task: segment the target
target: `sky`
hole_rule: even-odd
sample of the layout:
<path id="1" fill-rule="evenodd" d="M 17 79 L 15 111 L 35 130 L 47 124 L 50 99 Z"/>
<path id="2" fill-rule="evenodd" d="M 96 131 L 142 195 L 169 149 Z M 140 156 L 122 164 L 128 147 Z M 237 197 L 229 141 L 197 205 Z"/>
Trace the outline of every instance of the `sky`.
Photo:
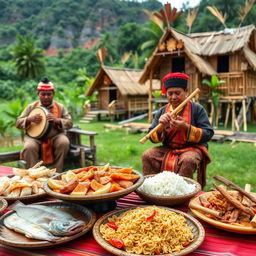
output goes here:
<path id="1" fill-rule="evenodd" d="M 189 2 L 189 7 L 193 7 L 197 6 L 200 2 L 200 0 L 157 0 L 159 1 L 163 4 L 166 4 L 167 2 L 171 4 L 171 6 L 177 8 L 178 11 L 182 6 L 183 3 Z"/>

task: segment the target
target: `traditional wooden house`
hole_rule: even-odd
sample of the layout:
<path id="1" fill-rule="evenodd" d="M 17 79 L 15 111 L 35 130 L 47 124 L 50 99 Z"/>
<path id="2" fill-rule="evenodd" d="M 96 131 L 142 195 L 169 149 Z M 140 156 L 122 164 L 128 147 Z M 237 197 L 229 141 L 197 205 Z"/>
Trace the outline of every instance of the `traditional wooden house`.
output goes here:
<path id="1" fill-rule="evenodd" d="M 212 75 L 217 75 L 219 79 L 227 81 L 218 88 L 224 92 L 226 97 L 224 100 L 228 101 L 236 99 L 237 100 L 250 99 L 247 103 L 248 105 L 256 95 L 256 30 L 254 25 L 249 26 L 233 29 L 227 29 L 217 32 L 209 32 L 189 34 L 185 34 L 170 27 L 168 27 L 159 42 L 157 47 L 148 61 L 145 66 L 141 76 L 139 82 L 144 84 L 147 80 L 158 79 L 162 79 L 167 73 L 174 72 L 184 72 L 190 76 L 189 87 L 190 92 L 197 88 L 201 90 L 200 98 L 206 99 L 209 89 L 206 85 L 202 84 L 202 79 L 210 79 Z M 153 90 L 150 85 L 150 95 Z M 149 96 L 150 101 L 154 100 Z M 151 113 L 152 108 L 148 109 Z"/>
<path id="2" fill-rule="evenodd" d="M 98 115 L 106 115 L 110 116 L 123 115 L 130 117 L 137 113 L 143 112 L 147 112 L 148 106 L 148 94 L 149 86 L 141 86 L 138 81 L 142 74 L 142 70 L 110 67 L 102 65 L 96 76 L 95 80 L 91 86 L 86 93 L 86 96 L 91 96 L 93 92 L 97 91 L 97 101 L 87 103 L 90 107 L 86 110 L 90 110 L 90 114 L 94 113 Z M 160 81 L 154 81 L 154 88 L 160 89 Z"/>

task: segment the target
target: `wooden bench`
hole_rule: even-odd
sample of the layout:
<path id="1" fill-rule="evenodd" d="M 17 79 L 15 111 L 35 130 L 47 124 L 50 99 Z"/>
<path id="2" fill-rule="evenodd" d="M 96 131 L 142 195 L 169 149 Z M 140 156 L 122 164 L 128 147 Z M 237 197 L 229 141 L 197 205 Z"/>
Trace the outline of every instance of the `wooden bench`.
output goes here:
<path id="1" fill-rule="evenodd" d="M 70 141 L 70 149 L 68 154 L 66 157 L 65 162 L 74 162 L 80 161 L 80 164 L 82 167 L 86 165 L 85 164 L 86 160 L 90 161 L 92 165 L 96 165 L 96 147 L 94 139 L 94 137 L 99 134 L 97 132 L 87 131 L 83 130 L 79 128 L 72 128 L 68 130 L 67 129 L 66 133 Z M 10 152 L 0 153 L 0 164 L 20 160 L 20 151 L 14 151 Z M 89 136 L 89 141 L 88 145 L 86 145 L 82 144 L 81 135 Z"/>

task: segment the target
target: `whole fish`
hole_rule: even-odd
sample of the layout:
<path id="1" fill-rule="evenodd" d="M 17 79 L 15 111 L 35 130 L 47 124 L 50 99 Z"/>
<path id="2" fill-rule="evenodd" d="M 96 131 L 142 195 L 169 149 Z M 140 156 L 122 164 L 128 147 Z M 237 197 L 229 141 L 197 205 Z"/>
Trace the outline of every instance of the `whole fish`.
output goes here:
<path id="1" fill-rule="evenodd" d="M 16 213 L 14 213 L 4 219 L 4 225 L 8 228 L 20 233 L 25 234 L 26 237 L 34 239 L 50 241 L 51 242 L 57 242 L 60 238 L 53 235 L 49 232 L 44 229 L 40 226 L 32 223 L 19 217 Z"/>
<path id="2" fill-rule="evenodd" d="M 51 233 L 57 236 L 69 236 L 79 232 L 83 229 L 85 224 L 84 221 L 78 220 L 68 213 L 56 208 L 42 205 L 24 205 L 23 203 L 19 203 L 13 208 L 16 212 L 18 216 L 22 218 L 35 224 L 40 226 Z"/>

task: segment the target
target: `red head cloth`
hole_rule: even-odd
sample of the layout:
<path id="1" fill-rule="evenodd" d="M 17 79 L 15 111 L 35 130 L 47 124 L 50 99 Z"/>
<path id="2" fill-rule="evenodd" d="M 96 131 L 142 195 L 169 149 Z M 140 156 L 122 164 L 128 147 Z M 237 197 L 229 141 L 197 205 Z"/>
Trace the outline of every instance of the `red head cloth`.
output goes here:
<path id="1" fill-rule="evenodd" d="M 53 82 L 52 84 L 48 78 L 45 78 L 41 80 L 38 85 L 37 90 L 40 91 L 54 91 L 54 87 Z"/>
<path id="2" fill-rule="evenodd" d="M 179 87 L 185 89 L 187 88 L 187 81 L 189 80 L 189 76 L 183 73 L 170 73 L 163 77 L 162 82 L 163 83 L 162 88 L 162 94 L 166 94 L 167 89 L 173 87 Z"/>

